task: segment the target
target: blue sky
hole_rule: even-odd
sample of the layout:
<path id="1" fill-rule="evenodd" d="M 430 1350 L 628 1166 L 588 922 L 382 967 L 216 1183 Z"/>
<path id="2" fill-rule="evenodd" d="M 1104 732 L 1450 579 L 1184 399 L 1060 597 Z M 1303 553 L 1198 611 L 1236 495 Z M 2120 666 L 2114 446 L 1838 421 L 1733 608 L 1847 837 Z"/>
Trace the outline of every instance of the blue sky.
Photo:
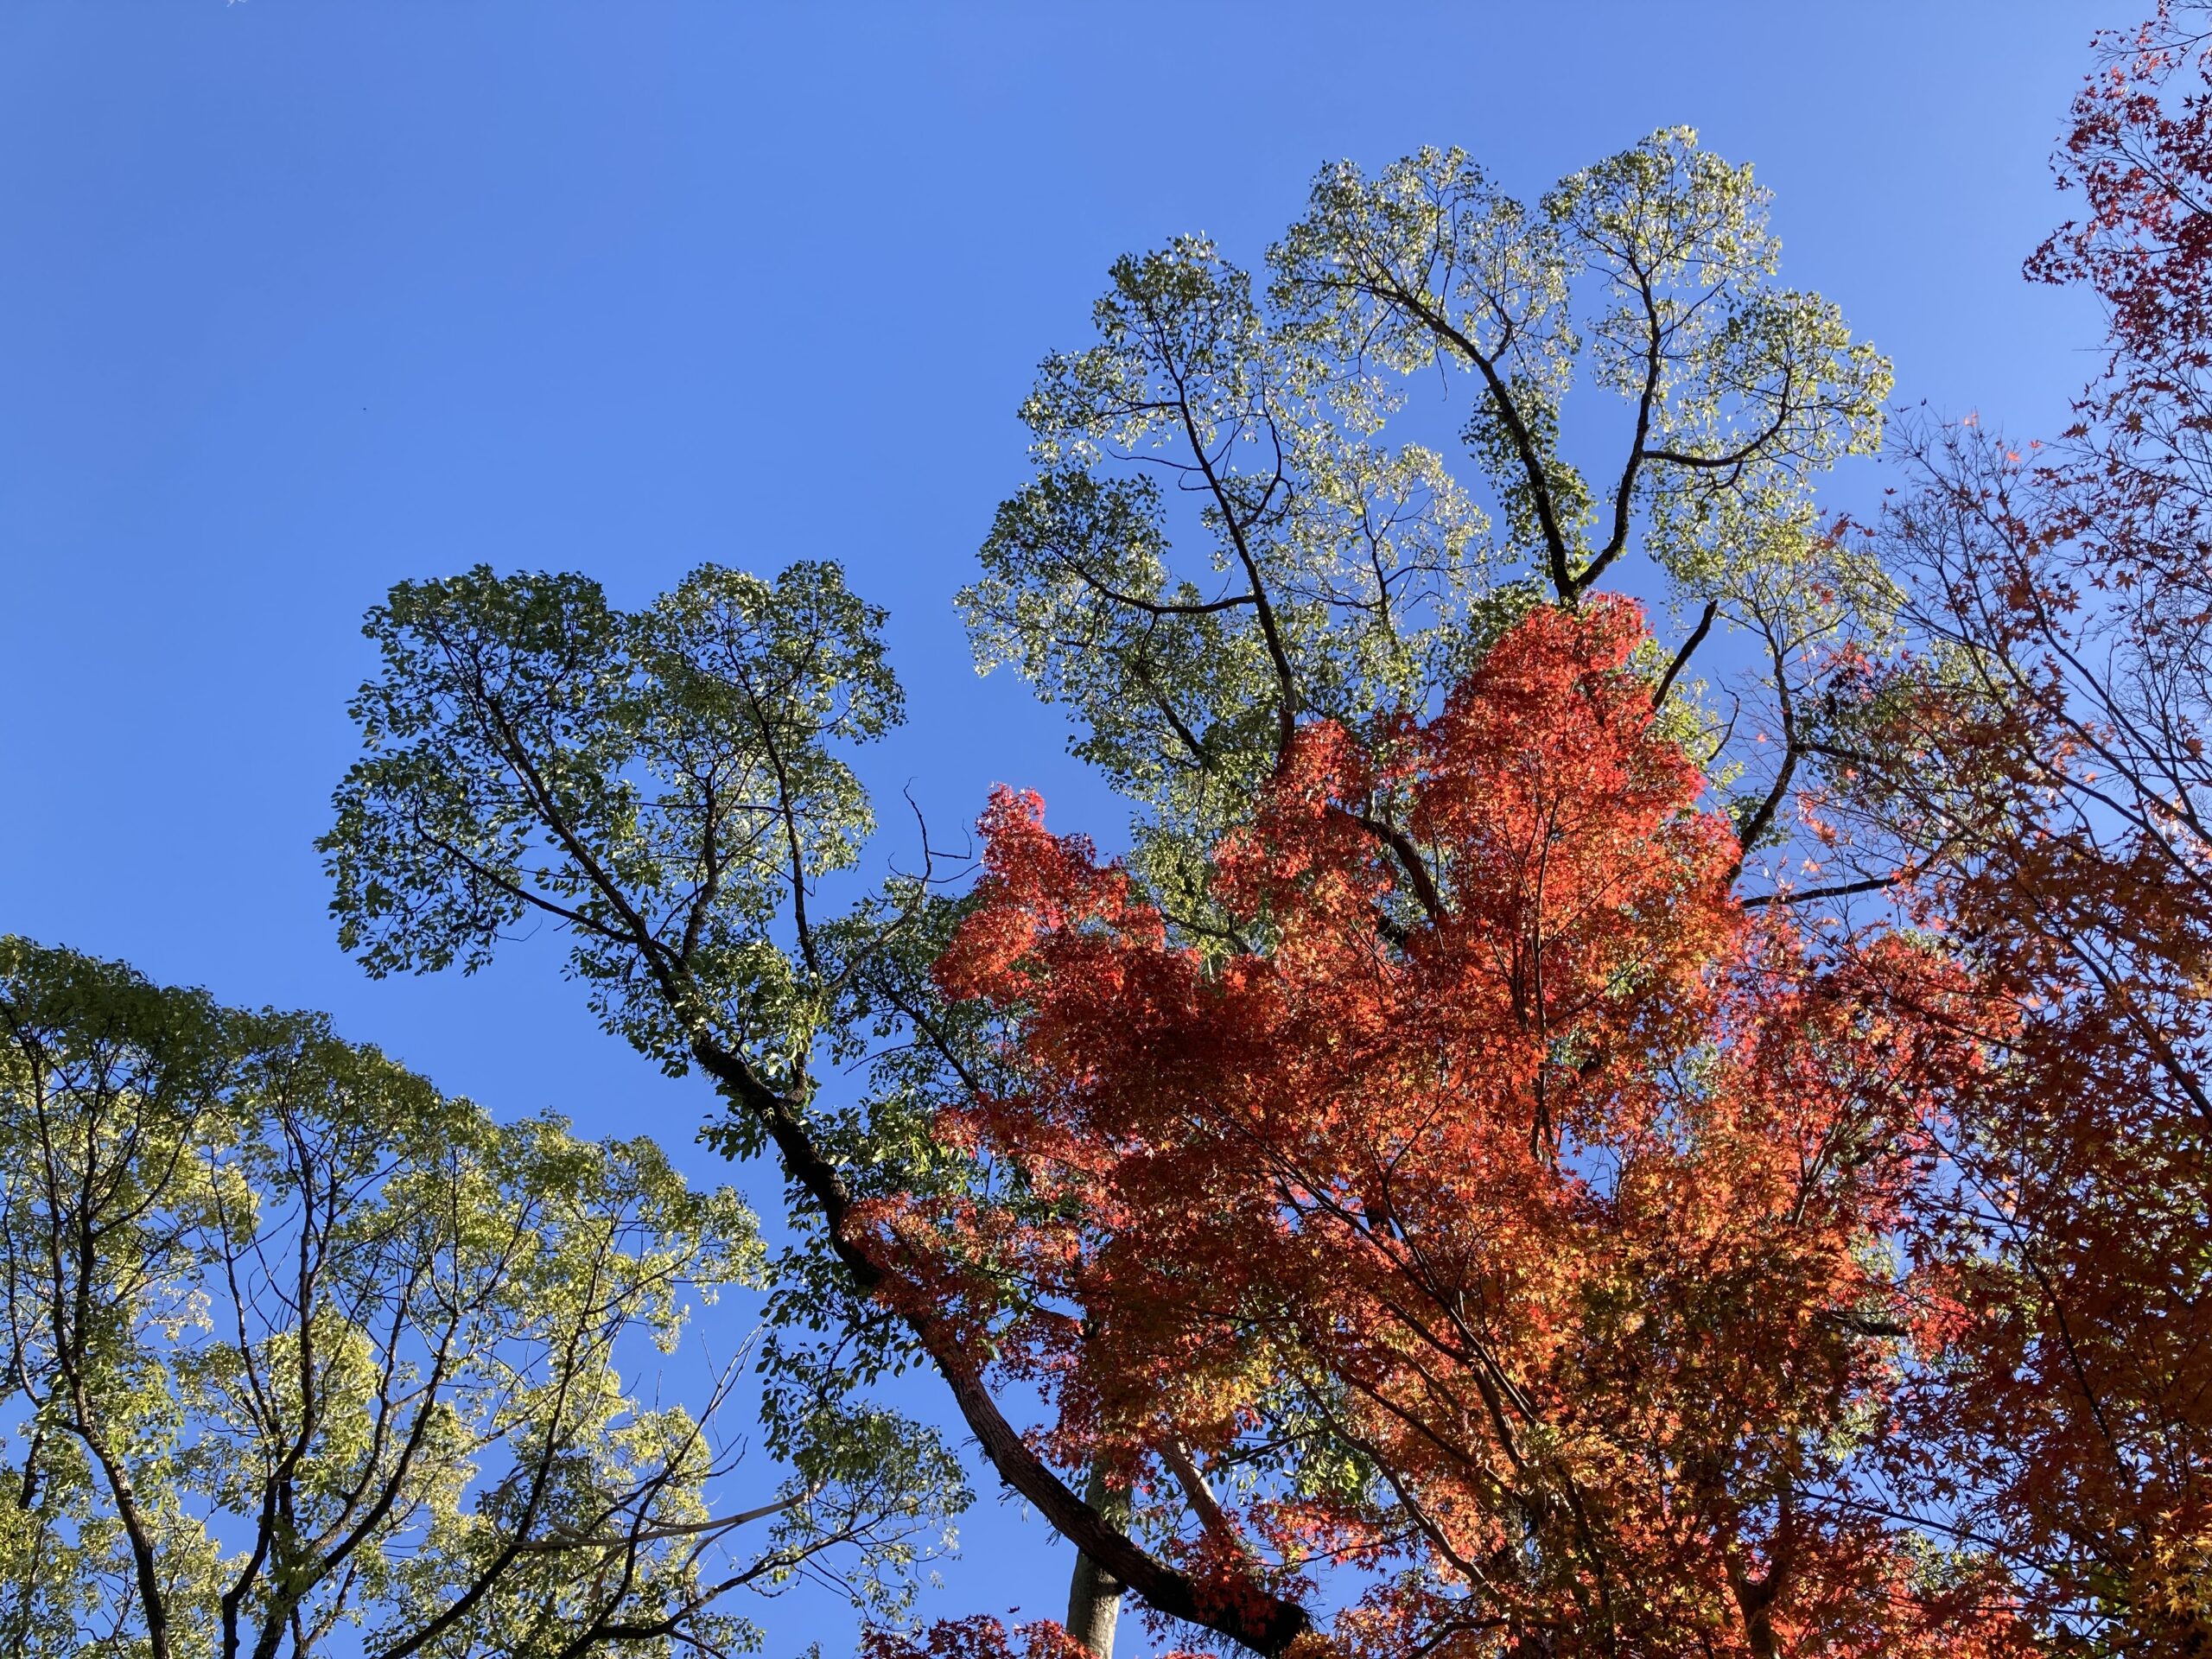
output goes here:
<path id="1" fill-rule="evenodd" d="M 996 779 L 1044 787 L 1058 821 L 1112 830 L 1122 815 L 1063 756 L 1061 727 L 1011 679 L 977 680 L 950 604 L 995 504 L 1023 472 L 1015 406 L 1041 353 L 1082 340 L 1088 306 L 1113 255 L 1200 229 L 1255 264 L 1325 159 L 1382 163 L 1423 143 L 1459 143 L 1524 195 L 1663 124 L 1685 122 L 1773 188 L 1788 281 L 1824 291 L 1897 365 L 1897 400 L 2048 433 L 2094 364 L 2098 318 L 2082 299 L 2022 283 L 2018 261 L 2063 211 L 2045 164 L 2094 27 L 2130 22 L 2139 3 L 1899 3 L 1033 6 L 560 3 L 9 0 L 0 29 L 0 928 L 115 957 L 238 1002 L 310 1006 L 503 1114 L 555 1106 L 594 1133 L 648 1128 L 681 1146 L 709 1104 L 701 1086 L 666 1082 L 592 1027 L 544 940 L 477 979 L 369 983 L 335 950 L 313 841 L 354 743 L 343 704 L 370 664 L 357 620 L 392 582 L 477 563 L 584 569 L 639 603 L 705 559 L 772 571 L 799 556 L 842 560 L 856 588 L 887 606 L 911 722 L 869 766 L 881 785 L 911 784 L 938 826 L 969 819 Z M 1066 1565 L 1038 1524 L 985 1503 L 940 1609 L 1058 1611 Z M 769 1617 L 776 1655 L 842 1629 L 812 1605 Z M 1868 504 L 1884 480 L 1871 465 L 1838 480 L 1836 505 Z"/>

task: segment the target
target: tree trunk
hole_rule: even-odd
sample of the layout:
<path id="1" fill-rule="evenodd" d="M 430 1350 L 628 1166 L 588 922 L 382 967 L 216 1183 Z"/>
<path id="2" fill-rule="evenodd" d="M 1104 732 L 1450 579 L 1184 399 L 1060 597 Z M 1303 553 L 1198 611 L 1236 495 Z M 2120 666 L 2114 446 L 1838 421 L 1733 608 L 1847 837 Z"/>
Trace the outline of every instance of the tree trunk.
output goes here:
<path id="1" fill-rule="evenodd" d="M 1124 1586 L 1086 1555 L 1079 1553 L 1071 1576 L 1065 1628 L 1071 1637 L 1100 1659 L 1112 1659 L 1116 1628 Z M 1127 1493 L 1111 1491 L 1103 1473 L 1094 1466 L 1084 1493 L 1085 1501 L 1118 1528 L 1126 1525 L 1128 1510 Z"/>

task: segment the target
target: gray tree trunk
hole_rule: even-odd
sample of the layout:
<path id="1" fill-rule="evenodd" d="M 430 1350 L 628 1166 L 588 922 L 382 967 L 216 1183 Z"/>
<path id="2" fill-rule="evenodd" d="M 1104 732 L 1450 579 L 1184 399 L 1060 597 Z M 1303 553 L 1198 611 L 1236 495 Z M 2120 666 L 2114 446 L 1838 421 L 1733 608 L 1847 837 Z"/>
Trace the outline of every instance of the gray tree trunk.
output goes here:
<path id="1" fill-rule="evenodd" d="M 1112 1659 L 1116 1628 L 1124 1586 L 1086 1556 L 1079 1554 L 1071 1577 L 1065 1628 L 1071 1637 L 1100 1659 Z M 1128 1513 L 1128 1494 L 1110 1490 L 1101 1471 L 1092 1469 L 1084 1493 L 1085 1501 L 1116 1526 L 1126 1525 Z"/>

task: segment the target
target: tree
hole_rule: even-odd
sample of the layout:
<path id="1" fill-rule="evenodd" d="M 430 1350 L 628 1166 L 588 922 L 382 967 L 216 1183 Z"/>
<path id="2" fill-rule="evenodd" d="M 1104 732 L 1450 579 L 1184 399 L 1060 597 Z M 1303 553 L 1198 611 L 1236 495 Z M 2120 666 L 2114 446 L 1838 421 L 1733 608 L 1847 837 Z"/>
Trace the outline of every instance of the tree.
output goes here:
<path id="1" fill-rule="evenodd" d="M 1211 950 L 1247 951 L 1206 856 L 1320 718 L 1366 741 L 1434 708 L 1512 620 L 1546 594 L 1573 605 L 1641 550 L 1696 613 L 1676 651 L 1642 645 L 1649 688 L 1716 779 L 1749 782 L 1734 810 L 1735 860 L 1786 835 L 1801 705 L 1827 645 L 1881 627 L 1893 594 L 1849 546 L 1812 534 L 1811 482 L 1839 456 L 1874 444 L 1887 369 L 1818 297 L 1777 288 L 1761 190 L 1677 130 L 1571 177 L 1531 213 L 1456 153 L 1425 151 L 1374 179 L 1331 168 L 1277 252 L 1268 305 L 1202 239 L 1116 264 L 1096 347 L 1050 359 L 1028 406 L 1039 476 L 999 513 L 966 606 L 985 656 L 1008 658 L 1079 716 L 1081 749 L 1138 802 L 1139 870 L 1173 924 Z M 870 818 L 844 754 L 898 715 L 872 612 L 827 564 L 804 563 L 771 582 L 709 567 L 644 611 L 619 613 L 581 576 L 470 575 L 399 587 L 368 623 L 385 660 L 356 705 L 368 751 L 340 788 L 328 852 L 342 936 L 373 973 L 477 965 L 522 916 L 556 921 L 601 1021 L 670 1071 L 705 1071 L 729 1109 L 714 1133 L 733 1154 L 775 1152 L 805 1242 L 785 1263 L 775 1366 L 791 1399 L 864 1387 L 884 1370 L 925 1360 L 945 1378 L 987 1460 L 1083 1554 L 1072 1620 L 1098 1637 L 1119 1585 L 1159 1611 L 1272 1655 L 1311 1629 L 1308 1610 L 1252 1578 L 1236 1592 L 1145 1547 L 1106 1471 L 1057 1466 L 1009 1421 L 987 1376 L 996 1334 L 949 1317 L 935 1300 L 948 1265 L 878 1230 L 884 1205 L 931 1198 L 1024 1210 L 1027 1197 L 931 1135 L 938 1107 L 988 1091 L 1005 1061 L 988 1008 L 943 1001 L 926 971 L 964 907 L 938 892 L 930 861 L 840 918 L 825 917 L 819 884 L 851 868 Z M 1467 435 L 1506 526 L 1498 537 L 1433 449 L 1379 440 L 1427 367 L 1465 370 L 1478 389 Z M 1626 398 L 1630 441 L 1593 488 L 1568 459 L 1559 417 L 1576 367 Z M 1721 624 L 1751 629 L 1767 665 L 1732 692 L 1745 719 L 1705 704 L 1684 670 Z M 1436 875 L 1387 793 L 1361 824 L 1416 896 Z M 1218 575 L 1171 572 L 1164 477 L 1188 495 Z M 871 1088 L 850 1105 L 824 1097 L 818 1058 L 861 1059 L 875 1044 Z"/>
<path id="2" fill-rule="evenodd" d="M 169 1656 L 576 1656 L 601 1650 L 729 1656 L 758 1640 L 725 1598 L 740 1585 L 768 1590 L 843 1548 L 856 1564 L 855 1597 L 895 1606 L 949 1471 L 882 1419 L 822 1416 L 785 1480 L 732 1505 L 737 1456 L 721 1419 L 741 1353 L 711 1360 L 685 1332 L 693 1302 L 762 1281 L 766 1257 L 751 1215 L 729 1191 L 690 1192 L 649 1141 L 588 1145 L 550 1116 L 503 1126 L 308 1016 L 220 1009 L 202 994 L 157 988 L 121 966 L 0 939 L 0 1348 L 19 1457 L 0 1484 L 0 1622 L 10 1653 Z M 674 1363 L 699 1373 L 684 1405 L 650 1397 L 625 1375 Z"/>
<path id="3" fill-rule="evenodd" d="M 940 972 L 953 995 L 986 998 L 1011 1015 L 1020 1058 L 1012 1087 L 975 1096 L 944 1129 L 1029 1199 L 1018 1208 L 955 1196 L 874 1206 L 889 1248 L 945 1264 L 931 1293 L 1057 1406 L 1046 1442 L 1064 1464 L 1105 1466 L 1125 1491 L 1172 1493 L 1157 1546 L 1229 1597 L 1249 1585 L 1342 1607 L 1332 1639 L 1349 1652 L 1834 1655 L 2024 1650 L 1987 1565 L 1885 1527 L 1859 1502 L 1916 1305 L 1890 1251 L 1953 1101 L 1980 1069 L 1959 1014 L 1977 987 L 1942 955 L 1893 935 L 1813 946 L 1777 910 L 1758 923 L 1729 894 L 1741 847 L 1726 818 L 1694 807 L 1703 781 L 1630 665 L 1644 636 L 1632 603 L 1594 594 L 1530 612 L 1484 654 L 1432 721 L 1402 717 L 1366 745 L 1327 721 L 1304 726 L 1247 824 L 1215 849 L 1211 890 L 1248 948 L 1211 952 L 1177 938 L 1128 873 L 1045 830 L 1037 798 L 1001 792 L 987 817 L 987 877 Z M 1386 797 L 1428 865 L 1415 880 L 1364 824 Z"/>
<path id="4" fill-rule="evenodd" d="M 982 551 L 983 577 L 961 595 L 982 666 L 1011 664 L 1075 722 L 1075 748 L 1135 805 L 1132 868 L 1175 929 L 1226 950 L 1244 945 L 1210 893 L 1213 844 L 1247 817 L 1304 720 L 1327 719 L 1366 736 L 1408 710 L 1433 710 L 1505 627 L 1546 596 L 1567 605 L 1629 571 L 1660 582 L 1688 624 L 1673 651 L 1643 647 L 1673 724 L 1726 790 L 1746 857 L 1789 838 L 1791 789 L 1820 769 L 1800 730 L 1824 665 L 1843 643 L 1883 639 L 1897 596 L 1875 559 L 1816 530 L 1813 484 L 1840 457 L 1878 447 L 1889 369 L 1819 296 L 1780 287 L 1764 191 L 1678 128 L 1566 178 L 1532 209 L 1506 194 L 1461 152 L 1425 149 L 1370 177 L 1344 162 L 1316 178 L 1306 214 L 1269 252 L 1266 292 L 1201 237 L 1117 261 L 1094 313 L 1096 344 L 1048 356 L 1024 409 L 1037 474 L 1000 509 Z M 1389 442 L 1393 423 L 1424 435 L 1460 384 L 1472 391 L 1461 435 L 1472 466 L 1456 467 L 1427 442 Z M 1755 661 L 1709 688 L 1684 673 L 1716 627 L 1748 632 Z M 1569 443 L 1577 378 L 1624 400 L 1627 420 Z M 1416 888 L 1429 877 L 1386 794 L 1367 823 Z M 1070 1626 L 1110 1631 L 1110 1618 L 1084 1603 L 1080 1565 Z"/>
<path id="5" fill-rule="evenodd" d="M 1270 251 L 1267 293 L 1200 237 L 1117 261 L 1094 313 L 1097 343 L 1047 357 L 1024 409 L 1037 475 L 997 512 L 977 582 L 962 594 L 982 664 L 1010 663 L 1077 722 L 1076 747 L 1138 805 L 1136 868 L 1179 924 L 1207 926 L 1205 852 L 1243 816 L 1304 718 L 1330 718 L 1361 732 L 1402 709 L 1431 709 L 1505 625 L 1545 594 L 1566 604 L 1646 560 L 1694 623 L 1673 662 L 1671 684 L 1717 623 L 1751 631 L 1769 681 L 1735 688 L 1758 714 L 1707 734 L 1715 776 L 1753 775 L 1738 810 L 1751 842 L 1769 832 L 1802 756 L 1789 735 L 1805 680 L 1837 636 L 1879 626 L 1895 597 L 1877 567 L 1815 530 L 1812 485 L 1838 458 L 1878 447 L 1889 368 L 1819 296 L 1779 287 L 1765 191 L 1677 128 L 1566 178 L 1533 209 L 1507 195 L 1462 152 L 1424 149 L 1370 178 L 1346 162 L 1316 178 L 1306 213 Z M 1422 433 L 1440 414 L 1431 383 L 1473 388 L 1462 435 L 1473 466 L 1458 470 L 1427 442 L 1385 441 L 1393 421 Z M 1565 425 L 1577 376 L 1625 402 L 1624 441 L 1569 446 Z"/>
<path id="6" fill-rule="evenodd" d="M 1996 1063 L 1962 1102 L 1947 1158 L 1954 1179 L 1927 1202 L 1916 1247 L 1946 1284 L 1954 1314 L 1901 1408 L 1897 1494 L 1904 1508 L 2000 1554 L 2051 1633 L 2090 1652 L 2192 1654 L 2212 1643 L 2212 1093 L 2204 990 L 2212 965 L 2205 734 L 2212 717 L 2212 594 L 2205 563 L 2208 321 L 2212 321 L 2212 83 L 2203 8 L 2172 5 L 2139 30 L 2106 38 L 2058 161 L 2062 185 L 2083 191 L 2088 212 L 2055 234 L 2028 264 L 2040 280 L 2087 283 L 2108 307 L 2110 358 L 2057 443 L 2012 445 L 1976 423 L 1914 432 L 1905 454 L 1915 475 L 1869 541 L 1912 586 L 1910 655 L 1866 666 L 1827 707 L 1817 741 L 1840 785 L 1827 812 L 1866 859 L 1919 871 L 1921 917 L 1946 929 L 2008 1017 L 1980 1035 Z"/>
<path id="7" fill-rule="evenodd" d="M 1916 565 L 1923 652 L 1884 664 L 1834 703 L 1821 741 L 1855 779 L 1823 809 L 1861 856 L 1916 871 L 1917 915 L 1948 936 L 2006 1014 L 1976 1033 L 1999 1062 L 1961 1103 L 1945 1154 L 1952 1181 L 1926 1198 L 1915 1243 L 1955 1312 L 1910 1402 L 1910 1432 L 1898 1443 L 1899 1493 L 1912 1513 L 2003 1554 L 2054 1629 L 2115 1652 L 2190 1652 L 2212 1631 L 2212 1600 L 2205 1596 L 2212 1419 L 2202 1382 L 2212 1357 L 2212 1153 L 2203 988 L 2212 967 L 2212 907 L 2195 785 L 2190 734 L 2205 710 L 2203 682 L 2172 671 L 2128 573 L 2059 528 L 2082 509 L 2064 463 L 2030 467 L 1995 439 L 1968 428 L 1935 435 L 1920 454 L 1924 480 L 1894 505 L 1880 530 L 1902 570 Z M 2175 747 L 2160 755 L 2154 734 L 2168 721 Z"/>

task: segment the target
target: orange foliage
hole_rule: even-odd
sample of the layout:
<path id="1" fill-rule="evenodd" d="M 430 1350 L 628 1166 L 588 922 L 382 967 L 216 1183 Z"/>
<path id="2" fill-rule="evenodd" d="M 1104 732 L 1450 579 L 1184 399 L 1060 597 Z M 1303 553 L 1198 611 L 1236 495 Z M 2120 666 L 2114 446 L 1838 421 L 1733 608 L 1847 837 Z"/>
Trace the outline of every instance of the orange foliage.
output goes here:
<path id="1" fill-rule="evenodd" d="M 1260 1586 L 1341 1608 L 1327 1642 L 1349 1652 L 1877 1655 L 2015 1651 L 2013 1620 L 1976 1571 L 1916 1549 L 1850 1501 L 1851 1480 L 1892 1389 L 1916 1302 L 1888 1247 L 1923 1181 L 1954 1094 L 1975 1078 L 1980 1046 L 1954 1035 L 1974 990 L 1953 967 L 1891 936 L 1816 949 L 1783 920 L 1754 921 L 1729 895 L 1738 846 L 1726 818 L 1699 808 L 1699 770 L 1653 727 L 1649 686 L 1625 667 L 1644 631 L 1630 601 L 1535 611 L 1496 645 L 1433 721 L 1403 721 L 1370 747 L 1332 725 L 1310 727 L 1215 868 L 1243 943 L 1211 950 L 1185 942 L 1087 842 L 1048 833 L 1037 797 L 1000 791 L 984 818 L 988 865 L 976 909 L 938 970 L 946 990 L 1002 1009 L 1021 1086 L 965 1105 L 942 1128 L 993 1168 L 1002 1198 L 880 1205 L 870 1218 L 911 1262 L 927 1257 L 944 1311 L 992 1330 L 1001 1370 L 1041 1383 L 1056 1413 L 1042 1440 L 1063 1465 L 1103 1464 L 1185 1522 L 1171 1548 L 1221 1597 Z"/>

